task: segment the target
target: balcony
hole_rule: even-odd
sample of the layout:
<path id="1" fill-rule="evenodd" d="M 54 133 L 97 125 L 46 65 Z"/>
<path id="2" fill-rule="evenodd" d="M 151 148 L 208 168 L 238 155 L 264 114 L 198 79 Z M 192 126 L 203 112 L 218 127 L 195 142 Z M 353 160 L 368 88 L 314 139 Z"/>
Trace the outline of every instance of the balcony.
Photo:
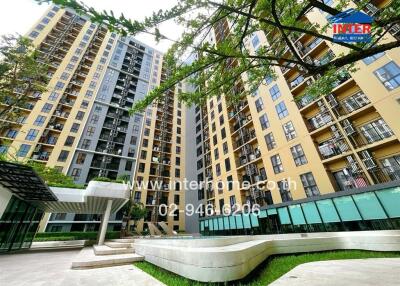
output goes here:
<path id="1" fill-rule="evenodd" d="M 239 168 L 243 167 L 243 166 L 255 161 L 260 158 L 261 158 L 261 153 L 258 147 L 253 150 L 245 154 L 243 152 L 236 163 L 238 167 Z"/>
<path id="2" fill-rule="evenodd" d="M 349 146 L 343 138 L 339 138 L 333 137 L 323 142 L 319 143 L 318 149 L 322 159 L 328 159 L 335 156 L 340 155 L 350 150 Z"/>
<path id="3" fill-rule="evenodd" d="M 381 118 L 370 122 L 359 127 L 355 127 L 348 121 L 344 120 L 345 125 L 343 127 L 349 139 L 353 143 L 354 148 L 359 148 L 371 144 L 378 142 L 391 137 L 395 134 L 393 132 L 383 119 Z"/>
<path id="4" fill-rule="evenodd" d="M 361 91 L 358 92 L 339 101 L 337 101 L 334 95 L 328 95 L 328 101 L 330 105 L 336 114 L 338 116 L 342 116 L 353 113 L 355 111 L 369 104 L 371 102 L 370 101 L 366 95 Z"/>
<path id="5" fill-rule="evenodd" d="M 290 89 L 293 90 L 297 87 L 304 83 L 305 81 L 305 77 L 301 75 L 298 76 L 293 80 L 289 82 Z"/>
<path id="6" fill-rule="evenodd" d="M 34 152 L 32 155 L 32 159 L 35 160 L 44 161 L 48 161 L 49 158 L 51 154 L 51 152 L 42 151 L 40 152 Z"/>
<path id="7" fill-rule="evenodd" d="M 328 124 L 333 121 L 333 118 L 328 110 L 326 110 L 318 113 L 312 117 L 307 119 L 308 124 L 308 128 L 310 132 L 318 129 Z"/>
<path id="8" fill-rule="evenodd" d="M 237 149 L 241 147 L 241 146 L 246 144 L 255 138 L 256 138 L 256 133 L 254 129 L 250 130 L 245 129 L 244 134 L 244 135 L 239 138 L 239 139 L 235 141 L 235 149 Z"/>
<path id="9" fill-rule="evenodd" d="M 311 43 L 304 47 L 299 49 L 300 54 L 303 56 L 310 52 L 312 50 L 322 42 L 322 39 L 320 38 L 315 38 Z M 301 43 L 299 42 L 298 42 L 299 44 Z M 300 47 L 299 45 L 298 49 Z"/>

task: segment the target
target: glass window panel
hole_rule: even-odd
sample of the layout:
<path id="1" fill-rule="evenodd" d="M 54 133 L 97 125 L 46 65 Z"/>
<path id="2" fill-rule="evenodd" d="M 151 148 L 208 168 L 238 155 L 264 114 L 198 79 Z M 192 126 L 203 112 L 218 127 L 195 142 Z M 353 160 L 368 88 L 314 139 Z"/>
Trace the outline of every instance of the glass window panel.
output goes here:
<path id="1" fill-rule="evenodd" d="M 226 229 L 230 229 L 229 222 L 229 218 L 230 217 L 226 216 L 222 219 L 224 219 L 224 228 Z"/>
<path id="2" fill-rule="evenodd" d="M 221 218 L 218 218 L 218 224 L 219 230 L 224 230 L 223 220 L 222 216 Z"/>
<path id="3" fill-rule="evenodd" d="M 259 225 L 258 217 L 253 213 L 250 214 L 251 223 L 253 227 L 258 227 Z"/>
<path id="4" fill-rule="evenodd" d="M 322 223 L 318 210 L 314 202 L 310 202 L 308 203 L 304 203 L 303 202 L 302 207 L 306 220 L 309 225 L 310 224 Z"/>
<path id="5" fill-rule="evenodd" d="M 386 211 L 390 218 L 393 218 L 400 217 L 400 187 L 397 187 L 376 192 L 376 194 L 383 205 Z"/>
<path id="6" fill-rule="evenodd" d="M 200 224 L 200 230 L 203 231 L 204 231 L 204 221 L 201 221 Z"/>
<path id="7" fill-rule="evenodd" d="M 333 204 L 332 200 L 328 199 L 327 200 L 323 200 L 319 201 L 316 202 L 318 209 L 321 215 L 322 219 L 324 223 L 336 222 L 340 222 L 340 219 L 337 213 Z"/>
<path id="8" fill-rule="evenodd" d="M 245 215 L 242 215 L 244 226 L 244 228 L 251 228 L 250 218 L 248 214 L 243 214 Z"/>
<path id="9" fill-rule="evenodd" d="M 370 192 L 371 193 L 366 193 L 355 195 L 353 195 L 354 200 L 357 205 L 358 208 L 363 219 L 367 220 L 374 219 L 386 219 L 387 217 L 384 211 L 374 193 Z"/>
<path id="10" fill-rule="evenodd" d="M 230 229 L 236 229 L 235 217 L 233 216 L 229 216 L 229 219 Z"/>
<path id="11" fill-rule="evenodd" d="M 306 223 L 302 210 L 300 205 L 291 205 L 293 206 L 289 206 L 289 211 L 294 225 L 305 225 Z"/>
<path id="12" fill-rule="evenodd" d="M 278 208 L 278 212 L 280 220 L 280 223 L 283 224 L 291 224 L 291 222 L 288 211 L 286 207 L 282 207 L 284 208 Z"/>
<path id="13" fill-rule="evenodd" d="M 205 220 L 204 223 L 205 227 L 208 227 L 209 223 L 208 225 L 208 220 Z"/>
<path id="14" fill-rule="evenodd" d="M 277 214 L 277 210 L 274 208 L 272 209 L 268 209 L 267 212 L 268 215 L 276 215 Z"/>
<path id="15" fill-rule="evenodd" d="M 259 216 L 261 218 L 266 218 L 267 216 L 267 211 L 265 210 L 261 210 Z"/>
<path id="16" fill-rule="evenodd" d="M 362 220 L 362 219 L 360 215 L 354 202 L 350 196 L 346 196 L 346 197 L 333 198 L 334 203 L 342 221 L 353 221 Z"/>
<path id="17" fill-rule="evenodd" d="M 237 229 L 243 229 L 243 227 L 242 216 L 240 215 L 236 215 L 234 216 L 235 218 Z"/>
<path id="18" fill-rule="evenodd" d="M 213 219 L 214 230 L 219 230 L 218 225 L 218 221 L 216 217 L 215 219 Z"/>
<path id="19" fill-rule="evenodd" d="M 213 222 L 212 220 L 209 220 L 209 230 L 211 231 L 215 230 L 214 229 L 213 225 L 214 227 Z"/>

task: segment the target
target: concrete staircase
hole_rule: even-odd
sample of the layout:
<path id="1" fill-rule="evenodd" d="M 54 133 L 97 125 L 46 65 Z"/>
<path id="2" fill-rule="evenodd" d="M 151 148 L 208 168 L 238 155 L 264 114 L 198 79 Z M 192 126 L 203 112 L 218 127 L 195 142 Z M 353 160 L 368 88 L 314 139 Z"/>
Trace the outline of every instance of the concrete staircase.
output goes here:
<path id="1" fill-rule="evenodd" d="M 109 267 L 119 265 L 130 264 L 137 261 L 143 261 L 144 257 L 135 253 L 133 239 L 116 239 L 114 240 L 106 241 L 105 244 L 100 246 L 96 245 L 91 248 L 85 248 L 81 251 L 73 262 L 71 268 L 74 269 L 97 268 L 102 267 Z"/>

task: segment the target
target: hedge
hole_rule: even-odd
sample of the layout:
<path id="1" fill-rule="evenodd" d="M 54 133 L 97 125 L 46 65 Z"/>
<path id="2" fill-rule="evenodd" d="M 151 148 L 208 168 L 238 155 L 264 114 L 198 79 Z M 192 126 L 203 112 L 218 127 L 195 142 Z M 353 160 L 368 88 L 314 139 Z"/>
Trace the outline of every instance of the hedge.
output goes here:
<path id="1" fill-rule="evenodd" d="M 43 232 L 41 233 L 37 233 L 34 239 L 34 241 L 51 241 L 72 240 L 96 240 L 97 238 L 98 232 Z M 120 233 L 121 232 L 117 231 L 106 232 L 106 238 L 109 239 L 113 239 L 118 238 L 120 237 Z"/>

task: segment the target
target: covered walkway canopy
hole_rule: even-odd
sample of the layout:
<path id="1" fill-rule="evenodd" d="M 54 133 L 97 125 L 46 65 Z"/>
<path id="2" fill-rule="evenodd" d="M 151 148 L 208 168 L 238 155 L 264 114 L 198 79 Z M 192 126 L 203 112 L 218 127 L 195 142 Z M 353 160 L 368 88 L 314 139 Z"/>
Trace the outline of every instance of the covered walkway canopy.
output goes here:
<path id="1" fill-rule="evenodd" d="M 0 210 L 0 220 L 1 228 L 5 231 L 0 236 L 0 245 L 6 245 L 1 249 L 13 249 L 13 243 L 21 237 L 21 231 L 27 231 L 27 229 L 32 229 L 33 214 L 29 221 L 30 225 L 26 227 L 21 226 L 27 221 L 25 216 L 29 213 L 46 212 L 74 213 L 95 214 L 102 214 L 102 221 L 100 229 L 99 244 L 103 244 L 106 232 L 110 214 L 116 212 L 123 207 L 129 199 L 130 191 L 128 185 L 117 183 L 107 182 L 91 181 L 85 189 L 66 188 L 56 187 L 48 187 L 32 168 L 24 165 L 0 161 L 0 204 L 5 206 L 4 210 Z M 17 207 L 23 204 L 28 206 L 22 211 Z M 31 241 L 38 228 L 38 223 L 37 221 L 32 237 Z M 34 209 L 28 212 L 28 208 Z"/>

